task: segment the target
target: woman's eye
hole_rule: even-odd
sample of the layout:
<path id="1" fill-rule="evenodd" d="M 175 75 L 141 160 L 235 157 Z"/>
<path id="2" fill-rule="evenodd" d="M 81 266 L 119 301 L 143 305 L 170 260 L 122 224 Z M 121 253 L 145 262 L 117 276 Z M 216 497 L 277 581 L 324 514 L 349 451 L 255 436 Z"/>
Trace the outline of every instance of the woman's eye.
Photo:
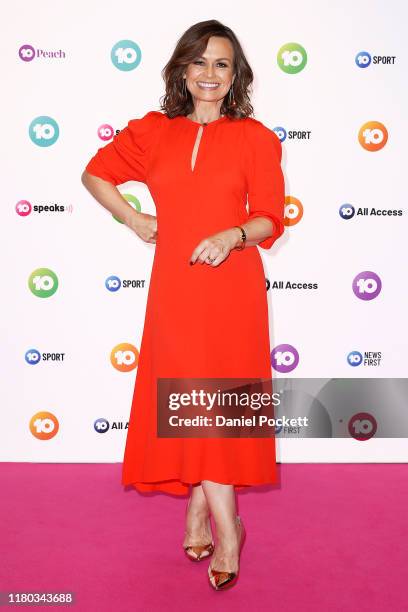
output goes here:
<path id="1" fill-rule="evenodd" d="M 200 64 L 204 62 L 201 60 L 197 60 L 192 63 L 196 64 Z M 223 67 L 227 67 L 227 65 L 225 63 L 221 62 L 218 64 Z"/>

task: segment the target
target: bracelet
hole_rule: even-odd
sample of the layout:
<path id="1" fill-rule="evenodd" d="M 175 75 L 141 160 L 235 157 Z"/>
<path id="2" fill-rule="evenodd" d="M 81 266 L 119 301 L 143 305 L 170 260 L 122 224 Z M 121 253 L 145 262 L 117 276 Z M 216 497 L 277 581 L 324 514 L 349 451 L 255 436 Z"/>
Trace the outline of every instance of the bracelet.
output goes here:
<path id="1" fill-rule="evenodd" d="M 240 226 L 233 226 L 241 230 L 241 245 L 239 246 L 233 247 L 237 250 L 242 250 L 245 248 L 245 244 L 246 240 L 247 239 L 245 230 Z"/>

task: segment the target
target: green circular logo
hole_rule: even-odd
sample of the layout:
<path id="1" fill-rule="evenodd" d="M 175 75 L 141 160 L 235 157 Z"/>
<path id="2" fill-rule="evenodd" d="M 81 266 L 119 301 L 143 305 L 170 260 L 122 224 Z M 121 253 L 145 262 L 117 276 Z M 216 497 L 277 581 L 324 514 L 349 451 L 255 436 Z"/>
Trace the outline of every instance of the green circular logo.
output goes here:
<path id="1" fill-rule="evenodd" d="M 36 296 L 42 298 L 47 298 L 53 295 L 58 290 L 58 279 L 56 274 L 51 269 L 45 268 L 38 268 L 32 272 L 28 280 L 28 285 L 31 292 Z"/>
<path id="2" fill-rule="evenodd" d="M 279 49 L 277 56 L 277 62 L 281 70 L 289 74 L 295 74 L 303 70 L 307 62 L 307 54 L 305 49 L 298 43 L 287 43 Z"/>
<path id="3" fill-rule="evenodd" d="M 141 213 L 141 206 L 139 201 L 136 197 L 131 194 L 121 194 L 124 199 L 136 210 Z M 123 224 L 124 222 L 120 219 L 114 215 L 112 215 L 114 219 L 118 222 Z"/>

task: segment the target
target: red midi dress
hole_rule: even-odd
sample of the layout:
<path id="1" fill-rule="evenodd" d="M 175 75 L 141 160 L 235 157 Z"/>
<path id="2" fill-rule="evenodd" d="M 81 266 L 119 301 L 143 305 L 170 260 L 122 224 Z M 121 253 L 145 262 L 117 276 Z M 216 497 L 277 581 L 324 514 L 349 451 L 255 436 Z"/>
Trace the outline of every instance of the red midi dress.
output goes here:
<path id="1" fill-rule="evenodd" d="M 206 480 L 242 487 L 278 482 L 274 436 L 259 438 L 166 438 L 157 436 L 157 378 L 186 378 L 271 377 L 270 345 L 265 275 L 260 254 L 256 246 L 234 251 L 218 266 L 189 262 L 194 248 L 206 237 L 259 216 L 271 219 L 274 227 L 273 234 L 258 245 L 268 250 L 284 230 L 284 182 L 281 166 L 281 144 L 275 133 L 255 118 L 232 119 L 225 115 L 203 126 L 194 167 L 192 169 L 192 153 L 201 124 L 181 115 L 171 118 L 159 111 L 149 111 L 143 117 L 134 119 L 109 143 L 99 149 L 86 166 L 87 172 L 117 185 L 130 181 L 140 181 L 147 185 L 156 207 L 157 237 L 123 463 L 122 485 L 131 485 L 141 492 L 161 491 L 175 495 L 188 494 L 190 484 Z"/>

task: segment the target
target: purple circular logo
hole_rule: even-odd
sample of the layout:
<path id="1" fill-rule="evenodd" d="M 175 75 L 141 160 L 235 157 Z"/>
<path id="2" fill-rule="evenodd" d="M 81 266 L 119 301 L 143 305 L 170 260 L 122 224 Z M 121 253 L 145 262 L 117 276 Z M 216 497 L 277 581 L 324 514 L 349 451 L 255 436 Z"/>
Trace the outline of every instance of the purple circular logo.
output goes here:
<path id="1" fill-rule="evenodd" d="M 28 61 L 32 61 L 35 57 L 35 48 L 28 44 L 24 44 L 26 45 L 22 45 L 19 49 L 19 56 L 21 60 L 28 62 Z"/>
<path id="2" fill-rule="evenodd" d="M 357 275 L 354 279 L 352 284 L 352 288 L 354 293 L 359 299 L 366 300 L 371 300 L 377 297 L 380 292 L 382 287 L 382 283 L 380 277 L 375 273 L 371 271 L 363 271 Z"/>
<path id="3" fill-rule="evenodd" d="M 291 371 L 296 368 L 299 362 L 299 356 L 298 352 L 295 347 L 289 344 L 282 344 L 277 346 L 272 350 L 271 355 L 271 362 L 272 368 L 279 372 L 283 373 L 287 373 Z"/>

